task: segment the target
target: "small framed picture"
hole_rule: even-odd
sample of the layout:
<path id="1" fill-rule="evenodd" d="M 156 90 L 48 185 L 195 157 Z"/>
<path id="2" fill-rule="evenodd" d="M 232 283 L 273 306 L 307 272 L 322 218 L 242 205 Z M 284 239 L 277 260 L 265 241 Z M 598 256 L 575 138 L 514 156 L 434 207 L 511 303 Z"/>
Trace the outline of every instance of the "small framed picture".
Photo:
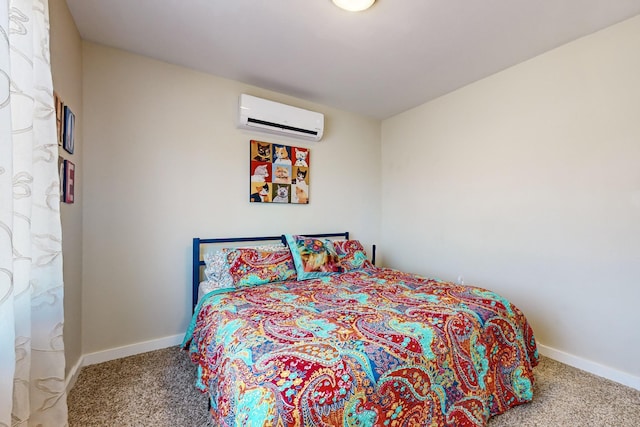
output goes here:
<path id="1" fill-rule="evenodd" d="M 58 162 L 59 175 L 60 185 L 60 200 L 61 202 L 65 202 L 65 160 L 60 156 L 59 155 Z"/>
<path id="2" fill-rule="evenodd" d="M 64 202 L 70 204 L 74 203 L 74 197 L 75 175 L 75 164 L 68 160 L 64 160 L 65 167 L 64 192 Z"/>
<path id="3" fill-rule="evenodd" d="M 74 152 L 74 136 L 75 116 L 69 107 L 65 105 L 64 108 L 64 137 L 63 146 L 66 151 L 71 154 L 75 153 Z"/>
<path id="4" fill-rule="evenodd" d="M 56 123 L 57 137 L 58 145 L 62 146 L 63 140 L 63 130 L 62 132 L 63 125 L 62 121 L 63 117 L 63 104 L 61 99 L 59 95 L 54 90 L 54 98 L 56 118 Z"/>

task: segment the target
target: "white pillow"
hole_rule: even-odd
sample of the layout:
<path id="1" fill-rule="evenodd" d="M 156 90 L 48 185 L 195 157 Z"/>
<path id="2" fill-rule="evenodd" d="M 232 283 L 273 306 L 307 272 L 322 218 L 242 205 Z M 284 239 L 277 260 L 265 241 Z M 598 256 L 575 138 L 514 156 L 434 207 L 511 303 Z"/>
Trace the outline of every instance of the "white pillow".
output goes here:
<path id="1" fill-rule="evenodd" d="M 204 259 L 206 267 L 205 270 L 205 275 L 208 281 L 214 282 L 218 284 L 218 288 L 233 287 L 233 280 L 229 272 L 228 263 L 226 257 L 228 250 L 222 249 L 222 250 L 212 253 L 205 254 Z"/>
<path id="2" fill-rule="evenodd" d="M 255 249 L 262 252 L 278 252 L 287 249 L 286 245 L 282 243 L 275 243 L 273 244 L 269 244 L 254 246 L 244 246 L 241 248 Z"/>
<path id="3" fill-rule="evenodd" d="M 200 282 L 198 289 L 198 300 L 199 302 L 201 298 L 208 293 L 218 289 L 222 289 L 226 287 L 224 286 L 223 286 L 218 282 L 211 280 L 207 280 Z"/>

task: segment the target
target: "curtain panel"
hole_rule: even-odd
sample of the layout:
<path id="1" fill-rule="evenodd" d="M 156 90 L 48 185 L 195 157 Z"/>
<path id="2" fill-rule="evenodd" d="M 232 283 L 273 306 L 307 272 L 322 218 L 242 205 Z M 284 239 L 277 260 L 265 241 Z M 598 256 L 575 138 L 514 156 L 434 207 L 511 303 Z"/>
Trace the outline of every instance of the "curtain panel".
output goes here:
<path id="1" fill-rule="evenodd" d="M 49 48 L 48 0 L 0 0 L 0 426 L 67 426 L 63 333 L 63 289 L 60 210 L 60 188 L 57 164 L 58 153 Z"/>

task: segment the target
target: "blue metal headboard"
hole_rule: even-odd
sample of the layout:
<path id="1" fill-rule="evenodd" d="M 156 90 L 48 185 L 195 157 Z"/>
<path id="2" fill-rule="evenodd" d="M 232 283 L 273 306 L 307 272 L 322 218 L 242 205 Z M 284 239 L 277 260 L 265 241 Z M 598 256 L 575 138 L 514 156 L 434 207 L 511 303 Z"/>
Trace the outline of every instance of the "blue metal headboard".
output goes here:
<path id="1" fill-rule="evenodd" d="M 200 281 L 200 268 L 205 264 L 201 257 L 201 246 L 209 244 L 229 243 L 248 242 L 282 241 L 282 235 L 276 236 L 245 237 L 229 238 L 193 238 L 192 267 L 192 309 L 195 309 L 198 299 L 198 289 Z M 343 232 L 339 233 L 309 234 L 302 234 L 310 237 L 327 238 L 331 237 L 349 239 L 349 232 Z M 375 265 L 375 245 L 373 245 L 372 261 Z"/>

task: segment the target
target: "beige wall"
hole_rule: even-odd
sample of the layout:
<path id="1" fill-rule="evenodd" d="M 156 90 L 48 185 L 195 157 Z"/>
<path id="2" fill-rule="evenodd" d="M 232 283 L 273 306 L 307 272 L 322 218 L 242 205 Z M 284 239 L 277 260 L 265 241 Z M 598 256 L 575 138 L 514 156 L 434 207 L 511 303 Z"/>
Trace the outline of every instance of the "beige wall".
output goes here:
<path id="1" fill-rule="evenodd" d="M 73 156 L 60 148 L 60 156 L 75 163 L 76 169 L 75 204 L 61 203 L 61 215 L 63 239 L 64 299 L 65 320 L 64 335 L 67 374 L 80 360 L 82 353 L 81 331 L 82 253 L 83 194 L 82 190 L 83 178 L 83 170 L 82 153 L 83 149 L 82 102 L 82 46 L 80 37 L 70 13 L 64 0 L 49 0 L 51 65 L 54 89 L 76 115 L 75 134 L 75 147 Z"/>
<path id="2" fill-rule="evenodd" d="M 85 42 L 83 46 L 84 82 L 85 167 L 83 311 L 83 349 L 88 353 L 184 333 L 190 318 L 190 244 L 193 237 L 270 235 L 286 232 L 322 232 L 347 230 L 368 245 L 377 241 L 380 209 L 380 122 L 325 107 L 99 45 Z M 249 204 L 248 199 L 249 175 L 249 142 L 251 138 L 311 147 L 311 203 L 307 205 Z M 250 133 L 236 129 L 237 102 L 242 92 L 325 113 L 327 133 L 320 143 L 309 143 Z"/>
<path id="3" fill-rule="evenodd" d="M 640 343 L 638 339 L 640 282 L 640 16 L 630 20 L 564 46 L 383 122 L 382 127 L 382 197 L 381 244 L 387 265 L 452 280 L 462 274 L 465 282 L 490 288 L 513 300 L 528 316 L 541 343 L 559 351 L 639 377 Z"/>

